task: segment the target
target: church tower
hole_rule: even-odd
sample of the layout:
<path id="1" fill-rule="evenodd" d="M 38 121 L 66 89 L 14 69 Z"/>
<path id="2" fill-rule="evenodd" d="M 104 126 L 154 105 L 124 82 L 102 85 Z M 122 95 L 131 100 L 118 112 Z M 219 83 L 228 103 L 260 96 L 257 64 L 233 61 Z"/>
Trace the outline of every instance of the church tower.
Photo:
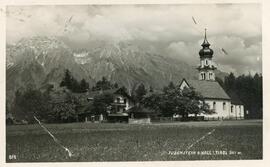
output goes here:
<path id="1" fill-rule="evenodd" d="M 214 71 L 216 68 L 213 63 L 212 61 L 213 53 L 214 53 L 212 49 L 208 47 L 210 46 L 210 45 L 207 39 L 206 34 L 206 28 L 205 31 L 205 35 L 203 43 L 201 44 L 202 48 L 199 52 L 200 58 L 200 64 L 197 68 L 199 72 L 199 80 L 215 81 L 215 75 Z"/>

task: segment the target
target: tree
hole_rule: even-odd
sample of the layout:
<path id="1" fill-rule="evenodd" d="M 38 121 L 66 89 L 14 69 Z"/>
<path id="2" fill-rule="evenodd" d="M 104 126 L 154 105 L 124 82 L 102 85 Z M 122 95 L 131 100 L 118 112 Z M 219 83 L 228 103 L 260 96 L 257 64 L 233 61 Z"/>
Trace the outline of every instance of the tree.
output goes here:
<path id="1" fill-rule="evenodd" d="M 114 83 L 113 86 L 114 88 L 118 88 L 119 87 L 118 83 Z"/>
<path id="2" fill-rule="evenodd" d="M 163 89 L 163 93 L 158 94 L 156 93 L 151 94 L 150 96 L 146 96 L 143 100 L 142 104 L 146 107 L 148 107 L 155 110 L 159 110 L 161 111 L 163 116 L 168 116 L 170 117 L 174 114 L 178 114 L 183 116 L 181 117 L 188 117 L 188 114 L 195 114 L 195 118 L 199 113 L 210 113 L 209 108 L 209 107 L 204 101 L 203 97 L 197 92 L 192 88 L 185 88 L 181 91 L 179 87 L 176 87 L 172 84 L 171 83 Z"/>
<path id="3" fill-rule="evenodd" d="M 72 78 L 70 71 L 67 69 L 66 69 L 64 78 L 63 79 L 60 84 L 60 87 L 66 86 L 68 89 L 71 89 L 72 84 L 72 80 L 73 76 Z"/>
<path id="4" fill-rule="evenodd" d="M 81 93 L 86 92 L 89 88 L 89 82 L 88 84 L 84 78 L 79 82 L 73 77 L 68 69 L 65 71 L 65 75 L 63 79 L 60 84 L 60 87 L 66 86 L 67 88 L 68 89 L 72 91 L 73 92 L 77 93 Z"/>
<path id="5" fill-rule="evenodd" d="M 225 77 L 224 85 L 225 89 L 230 90 L 231 89 L 235 89 L 236 87 L 236 79 L 233 73 L 230 73 L 229 76 Z"/>
<path id="6" fill-rule="evenodd" d="M 79 101 L 71 94 L 67 93 L 63 101 L 51 104 L 51 109 L 48 115 L 49 117 L 49 122 L 66 122 L 72 122 L 76 121 L 77 116 L 76 113 L 76 107 L 79 103 Z"/>
<path id="7" fill-rule="evenodd" d="M 164 86 L 163 91 L 165 93 L 167 93 L 167 91 L 170 91 L 175 89 L 175 86 L 173 82 L 171 82 L 167 85 L 169 86 Z"/>
<path id="8" fill-rule="evenodd" d="M 47 115 L 50 109 L 49 107 L 50 105 L 49 104 L 50 98 L 46 94 L 41 92 L 41 91 L 33 89 L 28 89 L 24 92 L 16 91 L 15 95 L 15 99 L 13 111 L 15 112 L 15 118 L 16 116 L 26 120 L 30 123 L 33 123 L 34 121 L 34 116 L 41 118 L 45 120 L 47 119 Z"/>
<path id="9" fill-rule="evenodd" d="M 129 96 L 127 88 L 124 86 L 120 87 L 115 93 L 122 94 L 120 95 L 125 95 Z"/>
<path id="10" fill-rule="evenodd" d="M 80 89 L 80 92 L 86 92 L 89 88 L 89 83 L 86 82 L 85 79 L 82 79 L 80 83 L 80 87 L 79 85 Z"/>
<path id="11" fill-rule="evenodd" d="M 80 85 L 78 81 L 76 79 L 72 78 L 71 81 L 71 85 L 69 89 L 73 92 L 78 93 L 82 92 L 81 91 Z"/>
<path id="12" fill-rule="evenodd" d="M 137 88 L 135 91 L 135 93 L 134 98 L 137 103 L 138 103 L 142 100 L 144 95 L 146 95 L 147 91 L 143 83 L 141 83 Z"/>
<path id="13" fill-rule="evenodd" d="M 257 73 L 253 76 L 250 75 L 252 74 L 246 75 L 241 75 L 237 77 L 235 77 L 233 73 L 230 73 L 230 75 L 225 77 L 225 82 L 224 86 L 225 90 L 235 92 L 239 97 L 242 102 L 243 102 L 245 109 L 249 111 L 249 118 L 262 118 L 262 75 L 257 74 Z"/>
<path id="14" fill-rule="evenodd" d="M 105 93 L 105 94 L 98 95 L 94 97 L 93 104 L 93 108 L 94 114 L 98 114 L 96 115 L 103 114 L 105 116 L 107 116 L 107 112 L 106 112 L 108 107 L 113 103 L 113 94 L 109 93 Z"/>
<path id="15" fill-rule="evenodd" d="M 102 79 L 96 83 L 96 85 L 92 87 L 93 92 L 94 91 L 101 90 L 106 90 L 115 88 L 115 87 L 119 85 L 112 84 L 110 81 L 108 81 L 106 77 L 102 77 Z"/>
<path id="16" fill-rule="evenodd" d="M 145 96 L 142 101 L 142 105 L 145 107 L 150 108 L 155 110 L 159 110 L 161 109 L 161 105 L 163 96 L 162 95 L 164 94 L 159 93 L 155 93 L 155 92 L 149 95 L 150 96 Z"/>
<path id="17" fill-rule="evenodd" d="M 182 112 L 183 116 L 188 116 L 188 114 L 194 114 L 195 116 L 195 118 L 198 114 L 203 113 L 207 114 L 208 112 L 210 115 L 209 105 L 208 105 L 204 102 L 204 98 L 197 92 L 192 88 L 187 88 L 185 87 L 182 91 L 182 95 L 184 100 L 182 101 L 186 104 L 183 105 L 184 108 L 184 112 Z"/>

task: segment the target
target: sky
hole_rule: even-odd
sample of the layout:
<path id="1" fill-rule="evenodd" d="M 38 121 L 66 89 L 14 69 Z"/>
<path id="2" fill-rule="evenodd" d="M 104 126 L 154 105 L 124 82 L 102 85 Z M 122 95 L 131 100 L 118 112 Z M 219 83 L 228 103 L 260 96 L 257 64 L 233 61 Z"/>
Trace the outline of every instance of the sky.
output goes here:
<path id="1" fill-rule="evenodd" d="M 57 36 L 65 41 L 73 49 L 91 48 L 96 41 L 126 42 L 147 48 L 156 53 L 165 56 L 177 58 L 195 66 L 199 64 L 199 52 L 204 35 L 204 29 L 207 28 L 207 37 L 212 49 L 214 50 L 214 56 L 213 60 L 219 69 L 225 72 L 233 72 L 237 75 L 259 72 L 257 73 L 262 73 L 262 41 L 261 6 L 258 4 L 196 4 L 184 5 L 179 4 L 177 5 L 84 5 L 80 6 L 76 5 L 62 6 L 9 6 L 7 9 L 7 43 L 11 44 L 17 42 L 22 38 L 26 38 L 34 36 Z M 222 48 L 228 53 L 226 54 L 221 50 Z"/>

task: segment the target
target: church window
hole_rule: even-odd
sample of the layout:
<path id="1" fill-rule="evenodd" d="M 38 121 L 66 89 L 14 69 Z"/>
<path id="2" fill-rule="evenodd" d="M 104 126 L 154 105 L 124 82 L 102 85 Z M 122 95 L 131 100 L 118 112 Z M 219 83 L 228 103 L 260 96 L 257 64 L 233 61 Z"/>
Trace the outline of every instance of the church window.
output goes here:
<path id="1" fill-rule="evenodd" d="M 201 73 L 201 79 L 204 80 L 205 78 L 205 74 L 203 73 Z"/>
<path id="2" fill-rule="evenodd" d="M 235 112 L 233 110 L 233 104 L 231 107 L 231 113 Z"/>
<path id="3" fill-rule="evenodd" d="M 206 65 L 208 65 L 208 60 L 205 61 Z"/>
<path id="4" fill-rule="evenodd" d="M 216 110 L 216 102 L 213 102 L 213 110 Z"/>
<path id="5" fill-rule="evenodd" d="M 223 110 L 226 110 L 226 102 L 223 102 Z"/>

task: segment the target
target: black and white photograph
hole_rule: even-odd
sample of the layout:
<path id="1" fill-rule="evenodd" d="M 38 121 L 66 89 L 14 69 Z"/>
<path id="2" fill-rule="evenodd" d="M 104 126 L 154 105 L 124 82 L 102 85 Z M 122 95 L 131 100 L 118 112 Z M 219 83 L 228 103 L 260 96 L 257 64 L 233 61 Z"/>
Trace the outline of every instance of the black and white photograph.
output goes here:
<path id="1" fill-rule="evenodd" d="M 77 4 L 7 5 L 1 11 L 5 16 L 6 27 L 5 58 L 5 163 L 46 162 L 86 162 L 183 161 L 205 160 L 209 161 L 220 160 L 263 160 L 263 114 L 263 102 L 262 37 L 262 3 L 196 3 L 174 4 L 115 4 Z"/>

